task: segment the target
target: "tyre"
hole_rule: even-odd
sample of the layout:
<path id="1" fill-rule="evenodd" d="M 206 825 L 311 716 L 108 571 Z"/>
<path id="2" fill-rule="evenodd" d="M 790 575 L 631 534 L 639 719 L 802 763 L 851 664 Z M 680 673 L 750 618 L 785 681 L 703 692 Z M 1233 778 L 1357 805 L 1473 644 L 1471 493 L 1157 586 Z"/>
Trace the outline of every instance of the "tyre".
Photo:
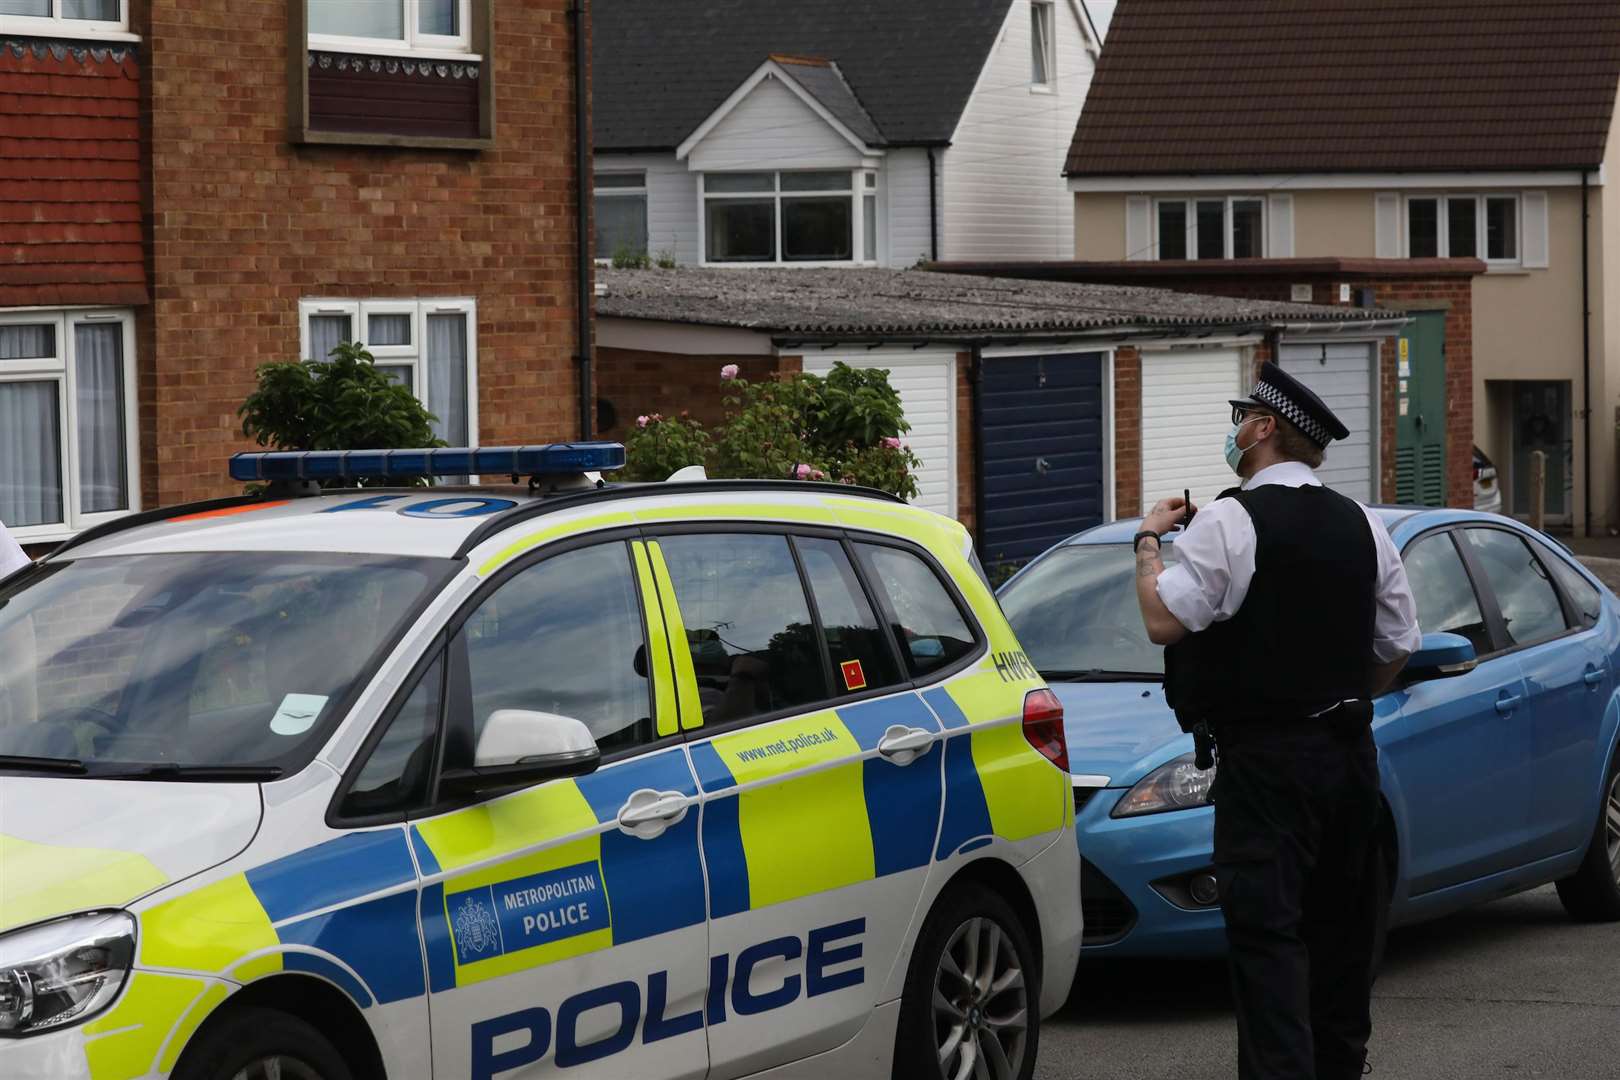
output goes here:
<path id="1" fill-rule="evenodd" d="M 1010 904 L 980 884 L 966 882 L 947 891 L 930 914 L 919 937 L 903 992 L 893 1071 L 894 1080 L 1029 1080 L 1033 1073 L 1039 1040 L 1039 964 L 1026 929 Z"/>
<path id="2" fill-rule="evenodd" d="M 175 1080 L 352 1080 L 352 1073 L 341 1055 L 317 1029 L 296 1017 L 269 1009 L 245 1006 L 209 1024 L 194 1043 L 186 1049 L 173 1075 Z"/>
<path id="3" fill-rule="evenodd" d="M 1574 875 L 1557 882 L 1557 891 L 1568 914 L 1579 922 L 1620 921 L 1620 753 L 1610 768 L 1595 830 L 1585 858 Z"/>

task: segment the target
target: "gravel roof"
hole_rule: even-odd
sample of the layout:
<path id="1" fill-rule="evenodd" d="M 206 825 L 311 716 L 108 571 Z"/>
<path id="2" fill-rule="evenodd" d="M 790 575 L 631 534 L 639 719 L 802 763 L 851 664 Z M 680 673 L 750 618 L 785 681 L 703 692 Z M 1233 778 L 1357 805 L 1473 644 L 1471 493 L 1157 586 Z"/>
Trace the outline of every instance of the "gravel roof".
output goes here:
<path id="1" fill-rule="evenodd" d="M 1144 287 L 1020 280 L 909 270 L 851 269 L 683 268 L 672 270 L 599 270 L 597 279 L 607 292 L 596 299 L 597 316 L 750 329 L 774 334 L 924 336 L 1196 327 L 1258 327 L 1284 322 L 1338 323 L 1397 317 L 1397 313 L 1379 310 L 1203 296 Z"/>

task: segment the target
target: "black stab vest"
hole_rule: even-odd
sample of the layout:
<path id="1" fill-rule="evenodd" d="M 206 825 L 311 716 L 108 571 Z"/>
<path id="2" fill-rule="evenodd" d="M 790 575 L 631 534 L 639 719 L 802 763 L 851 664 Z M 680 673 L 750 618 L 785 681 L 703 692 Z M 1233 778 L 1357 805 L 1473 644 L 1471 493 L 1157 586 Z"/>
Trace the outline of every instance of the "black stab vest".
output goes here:
<path id="1" fill-rule="evenodd" d="M 1238 614 L 1165 648 L 1166 695 L 1184 730 L 1204 720 L 1283 719 L 1308 716 L 1339 701 L 1367 695 L 1376 607 L 1377 551 L 1368 518 L 1360 504 L 1325 487 L 1268 485 L 1223 493 L 1241 503 L 1252 519 L 1257 536 L 1256 567 L 1250 586 Z"/>

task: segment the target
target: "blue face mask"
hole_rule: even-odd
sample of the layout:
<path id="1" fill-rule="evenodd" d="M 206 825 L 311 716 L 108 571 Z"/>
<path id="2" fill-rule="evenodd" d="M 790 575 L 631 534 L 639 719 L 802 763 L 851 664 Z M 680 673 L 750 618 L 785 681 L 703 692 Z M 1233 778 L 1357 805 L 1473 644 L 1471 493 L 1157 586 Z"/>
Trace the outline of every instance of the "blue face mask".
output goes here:
<path id="1" fill-rule="evenodd" d="M 1224 450 L 1225 461 L 1234 474 L 1238 473 L 1242 457 L 1254 447 L 1240 449 L 1237 444 L 1237 437 L 1243 425 L 1264 418 L 1260 417 L 1252 417 L 1239 424 L 1234 424 L 1226 436 Z"/>

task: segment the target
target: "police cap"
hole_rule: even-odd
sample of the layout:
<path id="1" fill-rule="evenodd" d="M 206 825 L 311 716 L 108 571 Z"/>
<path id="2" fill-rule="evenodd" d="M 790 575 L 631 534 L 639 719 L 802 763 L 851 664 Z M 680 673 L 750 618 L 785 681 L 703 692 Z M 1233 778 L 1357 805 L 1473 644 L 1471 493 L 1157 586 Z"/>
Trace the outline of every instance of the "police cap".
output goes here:
<path id="1" fill-rule="evenodd" d="M 1350 432 L 1316 394 L 1273 362 L 1267 361 L 1262 366 L 1259 378 L 1249 398 L 1229 402 L 1237 408 L 1262 407 L 1275 413 L 1296 428 L 1320 448 L 1326 448 L 1330 442 L 1347 438 Z"/>

